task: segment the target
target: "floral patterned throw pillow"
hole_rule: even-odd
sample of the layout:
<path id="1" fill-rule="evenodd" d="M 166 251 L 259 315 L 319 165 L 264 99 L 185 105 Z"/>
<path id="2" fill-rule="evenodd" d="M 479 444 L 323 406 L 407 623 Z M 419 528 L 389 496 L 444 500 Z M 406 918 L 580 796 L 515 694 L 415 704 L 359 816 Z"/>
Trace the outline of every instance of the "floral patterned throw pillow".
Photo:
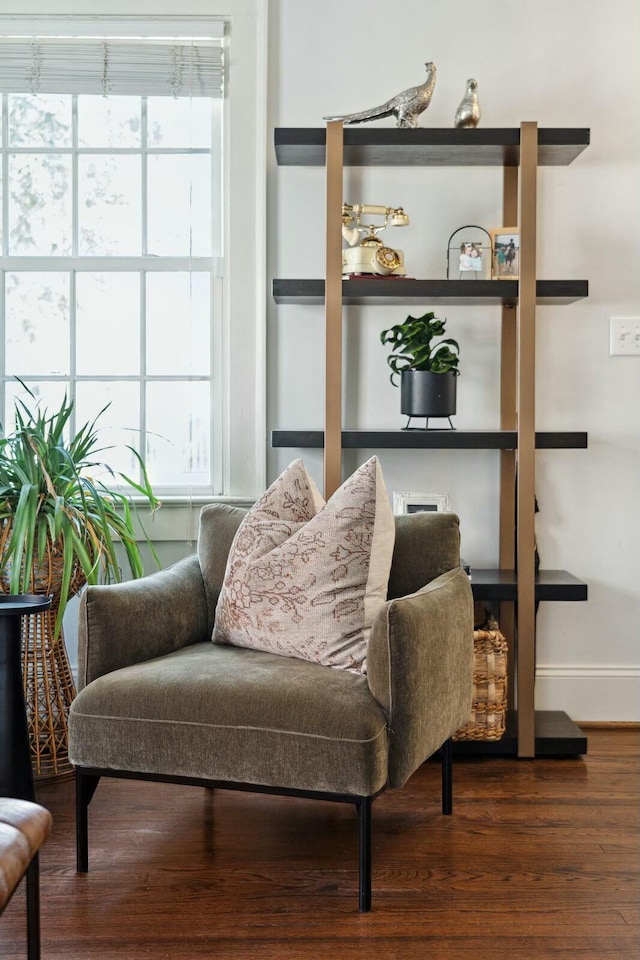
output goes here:
<path id="1" fill-rule="evenodd" d="M 367 643 L 372 621 L 385 602 L 395 536 L 395 525 L 378 458 L 373 457 L 356 471 L 325 504 L 300 460 L 294 461 L 271 486 L 245 517 L 232 544 L 216 613 L 213 641 L 312 661 L 365 674 Z"/>

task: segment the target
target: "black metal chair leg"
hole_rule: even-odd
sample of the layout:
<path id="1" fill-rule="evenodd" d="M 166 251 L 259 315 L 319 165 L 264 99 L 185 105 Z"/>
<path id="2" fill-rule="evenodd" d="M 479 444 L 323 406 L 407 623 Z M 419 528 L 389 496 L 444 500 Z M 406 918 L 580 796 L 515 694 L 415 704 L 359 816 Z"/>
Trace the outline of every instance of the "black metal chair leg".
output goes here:
<path id="1" fill-rule="evenodd" d="M 27 949 L 28 960 L 40 960 L 40 926 L 39 881 L 39 858 L 36 852 L 26 872 Z"/>
<path id="2" fill-rule="evenodd" d="M 357 803 L 359 820 L 359 912 L 367 912 L 371 910 L 371 824 L 372 802 L 371 797 L 364 797 Z"/>
<path id="3" fill-rule="evenodd" d="M 452 815 L 453 789 L 452 769 L 453 765 L 453 742 L 450 737 L 442 746 L 440 750 L 442 765 L 442 811 L 444 815 Z"/>
<path id="4" fill-rule="evenodd" d="M 88 808 L 100 779 L 98 775 L 85 773 L 81 768 L 76 768 L 76 838 L 77 872 L 88 873 Z"/>

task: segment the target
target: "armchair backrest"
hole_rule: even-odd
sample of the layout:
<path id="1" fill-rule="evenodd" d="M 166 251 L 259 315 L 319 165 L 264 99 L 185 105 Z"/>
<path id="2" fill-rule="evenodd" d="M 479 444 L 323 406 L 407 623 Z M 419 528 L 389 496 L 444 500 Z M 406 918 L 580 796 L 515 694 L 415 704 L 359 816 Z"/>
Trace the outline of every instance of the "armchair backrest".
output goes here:
<path id="1" fill-rule="evenodd" d="M 423 512 L 396 517 L 396 536 L 387 598 L 393 599 L 411 594 L 442 574 L 458 566 L 460 541 L 458 517 L 454 514 Z M 219 593 L 222 587 L 228 555 L 235 534 L 247 511 L 241 508 L 219 504 L 210 504 L 201 511 L 198 541 L 198 556 L 205 586 L 209 618 L 212 624 Z"/>
<path id="2" fill-rule="evenodd" d="M 248 513 L 245 509 L 223 504 L 210 504 L 201 509 L 197 551 L 205 588 L 210 626 L 212 630 L 219 595 L 222 588 L 228 556 L 233 540 L 243 518 Z"/>
<path id="3" fill-rule="evenodd" d="M 396 536 L 388 590 L 388 599 L 394 599 L 412 594 L 442 574 L 457 567 L 460 559 L 459 517 L 452 513 L 419 512 L 414 514 L 396 516 Z"/>

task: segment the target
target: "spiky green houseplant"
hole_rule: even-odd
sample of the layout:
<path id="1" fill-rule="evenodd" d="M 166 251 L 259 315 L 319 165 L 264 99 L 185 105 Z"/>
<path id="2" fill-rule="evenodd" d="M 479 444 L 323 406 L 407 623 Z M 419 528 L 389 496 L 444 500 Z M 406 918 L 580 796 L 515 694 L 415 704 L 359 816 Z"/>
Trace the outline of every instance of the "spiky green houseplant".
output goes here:
<path id="1" fill-rule="evenodd" d="M 406 321 L 381 332 L 380 339 L 382 344 L 391 344 L 392 352 L 387 358 L 387 362 L 392 371 L 390 377 L 392 384 L 397 385 L 395 377 L 407 370 L 426 371 L 439 374 L 452 372 L 455 376 L 459 376 L 459 344 L 453 338 L 436 339 L 444 335 L 446 321 L 436 317 L 434 312 L 428 312 L 419 318 L 407 317 Z"/>
<path id="2" fill-rule="evenodd" d="M 130 448 L 141 468 L 142 483 L 138 483 L 107 466 L 102 458 L 111 447 L 99 447 L 96 424 L 106 407 L 96 417 L 79 428 L 71 439 L 64 437 L 74 407 L 66 394 L 58 410 L 52 413 L 38 406 L 29 390 L 33 402 L 31 406 L 21 400 L 16 400 L 14 430 L 8 434 L 0 425 L 0 583 L 3 590 L 14 594 L 40 592 L 38 585 L 54 562 L 59 572 L 57 585 L 55 635 L 59 634 L 67 602 L 85 581 L 91 584 L 122 579 L 115 543 L 122 542 L 133 578 L 143 576 L 143 564 L 138 542 L 139 529 L 149 542 L 140 523 L 131 493 L 124 491 L 118 482 L 125 481 L 129 488 L 144 497 L 152 510 L 160 505 L 152 490 L 142 460 L 134 449 Z M 109 483 L 97 477 L 100 473 L 108 476 Z"/>

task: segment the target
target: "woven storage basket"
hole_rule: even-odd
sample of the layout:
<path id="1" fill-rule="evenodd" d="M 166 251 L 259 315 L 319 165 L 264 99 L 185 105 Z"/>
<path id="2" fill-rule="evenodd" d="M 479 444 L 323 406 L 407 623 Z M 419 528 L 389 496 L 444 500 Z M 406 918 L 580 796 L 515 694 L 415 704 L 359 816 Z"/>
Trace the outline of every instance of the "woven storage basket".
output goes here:
<path id="1" fill-rule="evenodd" d="M 33 772 L 37 779 L 70 775 L 74 770 L 68 759 L 68 711 L 76 693 L 62 629 L 58 637 L 54 638 L 54 628 L 58 611 L 63 574 L 63 559 L 61 551 L 48 541 L 44 555 L 33 562 L 28 588 L 31 593 L 52 596 L 53 602 L 49 610 L 22 619 L 22 660 L 24 692 Z M 74 596 L 86 582 L 81 567 L 76 563 L 69 588 L 69 597 Z M 0 557 L 9 538 L 10 525 L 6 523 L 0 538 Z M 0 592 L 9 593 L 8 573 L 0 581 Z"/>
<path id="2" fill-rule="evenodd" d="M 504 735 L 505 727 L 507 696 L 507 641 L 500 631 L 496 622 L 491 620 L 486 629 L 474 629 L 474 663 L 472 708 L 468 722 L 453 735 L 453 741 L 470 740 L 492 741 L 498 740 Z"/>

